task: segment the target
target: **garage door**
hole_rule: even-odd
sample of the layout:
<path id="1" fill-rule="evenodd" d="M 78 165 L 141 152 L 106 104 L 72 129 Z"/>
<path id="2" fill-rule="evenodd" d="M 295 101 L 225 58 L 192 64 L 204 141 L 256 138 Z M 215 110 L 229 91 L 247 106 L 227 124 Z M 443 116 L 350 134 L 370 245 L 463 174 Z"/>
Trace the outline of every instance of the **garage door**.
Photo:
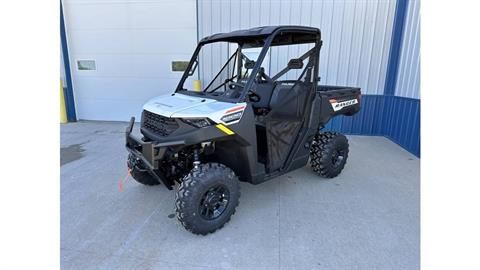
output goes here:
<path id="1" fill-rule="evenodd" d="M 73 79 L 76 110 L 78 119 L 97 120 L 111 120 L 126 121 L 131 116 L 139 116 L 143 104 L 150 98 L 173 91 L 183 72 L 172 70 L 172 63 L 178 61 L 188 61 L 195 47 L 197 38 L 196 23 L 196 7 L 195 0 L 115 1 L 67 0 L 63 2 Z M 173 66 L 177 66 L 177 62 Z"/>

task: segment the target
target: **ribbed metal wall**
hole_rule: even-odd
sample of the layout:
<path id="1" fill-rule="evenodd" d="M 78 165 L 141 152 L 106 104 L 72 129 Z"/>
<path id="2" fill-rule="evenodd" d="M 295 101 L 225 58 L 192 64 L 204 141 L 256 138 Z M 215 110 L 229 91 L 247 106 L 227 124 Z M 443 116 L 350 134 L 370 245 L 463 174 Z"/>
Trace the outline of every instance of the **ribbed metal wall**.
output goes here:
<path id="1" fill-rule="evenodd" d="M 321 29 L 324 42 L 321 53 L 320 66 L 320 75 L 322 79 L 322 84 L 357 86 L 361 87 L 363 93 L 375 95 L 382 94 L 385 81 L 396 1 L 392 0 L 375 1 L 355 0 L 270 0 L 260 1 L 252 0 L 248 1 L 232 0 L 228 1 L 212 0 L 198 0 L 198 27 L 200 38 L 216 33 L 250 28 L 265 25 L 304 25 L 317 27 Z M 276 66 L 277 54 L 271 53 L 271 67 Z"/>
<path id="2" fill-rule="evenodd" d="M 339 131 L 347 134 L 378 135 L 386 136 L 407 150 L 419 157 L 420 157 L 420 108 L 421 110 L 419 95 L 420 91 L 419 74 L 420 73 L 419 66 L 420 59 L 419 50 L 419 0 L 398 2 L 401 6 L 397 6 L 396 16 L 402 17 L 402 11 L 406 10 L 405 16 L 405 20 L 396 20 L 397 27 L 401 27 L 403 22 L 403 32 L 400 32 L 402 42 L 397 55 L 399 61 L 392 59 L 391 65 L 398 63 L 396 88 L 390 94 L 382 95 L 365 95 L 362 99 L 362 110 L 357 114 L 352 117 L 337 117 L 328 123 L 325 129 Z"/>
<path id="3" fill-rule="evenodd" d="M 362 109 L 357 114 L 352 117 L 343 116 L 335 117 L 326 125 L 325 130 L 329 130 L 338 131 L 346 134 L 361 135 L 370 135 L 385 136 L 401 146 L 416 156 L 420 157 L 420 100 L 396 96 L 376 95 L 366 95 L 362 97 L 361 105 Z"/>
<path id="4" fill-rule="evenodd" d="M 395 94 L 397 96 L 419 99 L 420 97 L 420 0 L 410 0 L 408 3 L 402 46 Z"/>
<path id="5" fill-rule="evenodd" d="M 380 123 L 383 135 L 389 138 L 407 150 L 419 157 L 420 155 L 420 101 L 421 100 L 396 96 L 385 96 L 385 101 L 383 115 L 385 116 L 384 121 Z"/>

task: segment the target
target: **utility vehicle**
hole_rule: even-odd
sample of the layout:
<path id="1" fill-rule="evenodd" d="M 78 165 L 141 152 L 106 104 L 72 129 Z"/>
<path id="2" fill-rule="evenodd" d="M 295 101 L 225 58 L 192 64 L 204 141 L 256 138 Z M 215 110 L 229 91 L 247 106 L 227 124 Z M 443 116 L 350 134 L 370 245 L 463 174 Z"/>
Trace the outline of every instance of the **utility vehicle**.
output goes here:
<path id="1" fill-rule="evenodd" d="M 135 120 L 132 116 L 126 132 L 126 146 L 129 152 L 128 167 L 135 181 L 147 185 L 156 185 L 162 183 L 170 190 L 178 183 L 175 200 L 176 216 L 183 226 L 192 233 L 205 235 L 220 228 L 229 221 L 239 203 L 240 192 L 239 181 L 258 184 L 305 166 L 309 160 L 312 170 L 322 177 L 331 178 L 337 176 L 345 166 L 349 150 L 347 138 L 339 133 L 320 131 L 332 117 L 339 115 L 351 116 L 360 110 L 361 93 L 359 88 L 319 85 L 319 54 L 322 43 L 320 29 L 300 26 L 268 26 L 213 35 L 202 39 L 198 44 L 174 92 L 170 94 L 153 98 L 144 105 L 141 122 L 142 139 L 131 134 Z M 190 86 L 194 79 L 201 79 L 204 87 L 196 91 Z"/>

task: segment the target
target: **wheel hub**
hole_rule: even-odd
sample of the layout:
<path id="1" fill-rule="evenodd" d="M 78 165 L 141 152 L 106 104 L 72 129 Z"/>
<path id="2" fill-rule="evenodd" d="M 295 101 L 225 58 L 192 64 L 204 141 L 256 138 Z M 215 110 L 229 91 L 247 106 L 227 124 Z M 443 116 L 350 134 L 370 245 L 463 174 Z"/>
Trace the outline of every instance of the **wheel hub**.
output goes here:
<path id="1" fill-rule="evenodd" d="M 219 204 L 220 203 L 223 196 L 223 194 L 221 195 L 216 193 L 210 192 L 206 194 L 205 201 L 205 205 L 209 207 L 209 208 L 213 208 Z"/>
<path id="2" fill-rule="evenodd" d="M 230 194 L 228 190 L 225 186 L 221 185 L 217 185 L 209 189 L 203 196 L 200 202 L 199 209 L 200 214 L 204 219 L 210 220 L 218 218 L 225 211 L 228 204 Z"/>
<path id="3" fill-rule="evenodd" d="M 338 151 L 334 151 L 334 153 L 332 155 L 332 164 L 336 167 L 338 167 L 342 162 L 344 158 L 344 154 L 340 151 L 336 150 Z"/>

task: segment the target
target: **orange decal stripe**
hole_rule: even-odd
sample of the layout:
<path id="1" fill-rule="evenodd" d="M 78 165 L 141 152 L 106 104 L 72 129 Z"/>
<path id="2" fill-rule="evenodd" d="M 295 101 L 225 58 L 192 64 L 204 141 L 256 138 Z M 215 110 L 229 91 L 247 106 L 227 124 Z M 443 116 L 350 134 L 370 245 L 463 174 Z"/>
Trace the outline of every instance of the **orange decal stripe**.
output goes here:
<path id="1" fill-rule="evenodd" d="M 247 106 L 241 106 L 239 107 L 233 108 L 226 111 L 225 114 L 237 111 L 245 108 Z"/>

